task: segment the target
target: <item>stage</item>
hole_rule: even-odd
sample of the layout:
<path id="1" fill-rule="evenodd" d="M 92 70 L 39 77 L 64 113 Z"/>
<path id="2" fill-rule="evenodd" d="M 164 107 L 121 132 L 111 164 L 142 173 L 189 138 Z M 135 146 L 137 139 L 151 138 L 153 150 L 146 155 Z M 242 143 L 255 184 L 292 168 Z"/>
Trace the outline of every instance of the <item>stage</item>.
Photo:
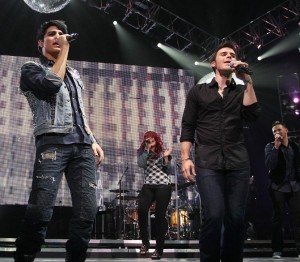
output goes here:
<path id="1" fill-rule="evenodd" d="M 139 248 L 141 245 L 141 240 L 120 240 L 98 239 L 93 239 L 90 243 L 88 251 L 87 261 L 89 262 L 102 260 L 100 261 L 105 262 L 111 261 L 130 262 L 151 261 L 150 255 L 154 250 L 155 241 L 151 239 L 149 253 L 144 257 L 140 257 Z M 166 240 L 164 254 L 161 261 L 187 261 L 185 262 L 199 261 L 200 252 L 198 248 L 198 240 Z M 271 244 L 270 240 L 246 240 L 244 250 L 244 262 L 274 261 L 271 257 L 272 255 Z M 48 261 L 64 261 L 65 253 L 64 244 L 67 239 L 47 239 L 46 242 L 41 251 L 37 256 L 35 261 L 45 262 Z M 13 261 L 13 252 L 15 251 L 14 238 L 2 238 L 0 241 L 0 262 Z M 285 241 L 284 254 L 283 258 L 274 260 L 282 261 L 299 261 L 296 255 L 295 245 L 293 241 Z"/>
<path id="2" fill-rule="evenodd" d="M 265 262 L 284 261 L 288 262 L 299 261 L 299 259 L 297 258 L 286 257 L 281 259 L 263 258 L 246 258 L 242 261 L 245 262 Z M 101 259 L 101 262 L 109 262 L 113 261 L 124 262 L 138 262 L 153 261 L 149 258 L 145 258 L 129 259 L 118 259 L 112 258 L 114 259 L 109 259 L 103 258 L 105 259 Z M 171 261 L 186 262 L 190 262 L 199 261 L 199 257 L 197 260 L 196 258 L 192 259 L 180 259 L 174 258 L 176 259 L 164 258 L 163 258 L 159 261 Z M 38 258 L 34 261 L 37 262 L 61 262 L 65 260 L 61 258 L 59 259 L 52 259 L 46 258 L 48 259 L 42 258 Z M 0 262 L 9 262 L 13 261 L 12 258 L 0 258 Z M 90 262 L 99 261 L 99 259 L 89 259 L 89 258 L 85 261 Z"/>

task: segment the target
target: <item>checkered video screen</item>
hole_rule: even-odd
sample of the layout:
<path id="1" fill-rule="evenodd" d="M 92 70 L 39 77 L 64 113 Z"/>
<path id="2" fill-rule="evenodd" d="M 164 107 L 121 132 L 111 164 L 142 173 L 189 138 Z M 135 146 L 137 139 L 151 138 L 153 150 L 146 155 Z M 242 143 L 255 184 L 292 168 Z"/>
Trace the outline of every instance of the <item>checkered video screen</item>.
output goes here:
<path id="1" fill-rule="evenodd" d="M 157 132 L 165 142 L 165 146 L 174 148 L 173 161 L 173 169 L 171 180 L 180 182 L 182 176 L 177 165 L 180 154 L 180 147 L 179 143 L 181 120 L 187 92 L 194 85 L 194 77 L 191 72 L 180 69 L 161 68 L 90 62 L 69 61 L 69 65 L 77 69 L 85 86 L 84 95 L 85 110 L 92 130 L 105 153 L 105 160 L 98 168 L 96 176 L 98 185 L 97 194 L 99 206 L 118 200 L 116 191 L 119 187 L 120 181 L 122 189 L 128 190 L 126 195 L 135 197 L 142 186 L 144 177 L 143 172 L 137 165 L 137 152 L 144 133 L 150 130 Z M 1 76 L 0 91 L 0 144 L 1 148 L 0 167 L 0 205 L 23 205 L 27 204 L 31 186 L 33 166 L 35 154 L 35 140 L 33 135 L 32 114 L 26 99 L 19 90 L 20 67 L 27 61 L 39 61 L 36 58 L 7 56 L 0 56 L 0 72 Z M 70 206 L 71 202 L 69 190 L 65 179 L 63 179 L 56 200 L 56 205 Z"/>

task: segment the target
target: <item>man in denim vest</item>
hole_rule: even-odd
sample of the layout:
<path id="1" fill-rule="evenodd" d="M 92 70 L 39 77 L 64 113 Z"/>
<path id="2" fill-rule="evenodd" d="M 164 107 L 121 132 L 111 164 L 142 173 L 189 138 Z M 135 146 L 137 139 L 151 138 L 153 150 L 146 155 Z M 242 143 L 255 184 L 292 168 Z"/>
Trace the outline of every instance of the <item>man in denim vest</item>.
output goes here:
<path id="1" fill-rule="evenodd" d="M 69 227 L 69 238 L 66 244 L 66 261 L 84 262 L 86 258 L 87 250 L 93 227 L 93 222 L 97 211 L 96 196 L 96 184 L 95 179 L 96 167 L 104 158 L 104 153 L 89 128 L 84 110 L 82 97 L 83 85 L 78 73 L 75 69 L 68 66 L 67 62 L 70 45 L 70 36 L 67 31 L 67 27 L 63 20 L 51 20 L 42 24 L 37 34 L 38 48 L 41 54 L 40 63 L 28 62 L 23 65 L 21 70 L 20 89 L 27 99 L 33 114 L 34 132 L 36 144 L 36 154 L 33 173 L 32 189 L 30 195 L 26 212 L 19 237 L 16 240 L 16 251 L 14 257 L 16 262 L 29 262 L 34 260 L 36 254 L 44 243 L 48 224 L 51 219 L 59 186 L 64 173 L 71 192 L 73 209 Z"/>

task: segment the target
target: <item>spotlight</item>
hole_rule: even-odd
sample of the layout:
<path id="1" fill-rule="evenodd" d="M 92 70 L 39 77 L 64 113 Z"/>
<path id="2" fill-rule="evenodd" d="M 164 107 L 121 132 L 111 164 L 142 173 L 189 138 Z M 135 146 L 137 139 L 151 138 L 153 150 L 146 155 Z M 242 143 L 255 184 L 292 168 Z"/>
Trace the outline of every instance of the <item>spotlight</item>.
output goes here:
<path id="1" fill-rule="evenodd" d="M 117 21 L 113 21 L 113 24 L 116 25 L 118 24 Z"/>
<path id="2" fill-rule="evenodd" d="M 253 39 L 253 43 L 256 47 L 259 51 L 263 46 L 263 42 L 262 39 L 258 36 Z"/>
<path id="3" fill-rule="evenodd" d="M 262 56 L 258 56 L 257 59 L 259 61 L 263 60 L 262 59 Z"/>
<path id="4" fill-rule="evenodd" d="M 163 44 L 159 43 L 158 42 L 157 47 L 161 48 L 163 46 L 161 45 Z"/>
<path id="5" fill-rule="evenodd" d="M 300 115 L 300 114 L 299 110 L 295 110 L 294 114 L 295 112 L 295 115 Z"/>
<path id="6" fill-rule="evenodd" d="M 200 64 L 198 63 L 200 62 L 196 61 L 194 63 L 196 66 Z"/>
<path id="7" fill-rule="evenodd" d="M 294 97 L 293 100 L 293 101 L 295 104 L 299 103 L 299 98 L 298 97 Z"/>

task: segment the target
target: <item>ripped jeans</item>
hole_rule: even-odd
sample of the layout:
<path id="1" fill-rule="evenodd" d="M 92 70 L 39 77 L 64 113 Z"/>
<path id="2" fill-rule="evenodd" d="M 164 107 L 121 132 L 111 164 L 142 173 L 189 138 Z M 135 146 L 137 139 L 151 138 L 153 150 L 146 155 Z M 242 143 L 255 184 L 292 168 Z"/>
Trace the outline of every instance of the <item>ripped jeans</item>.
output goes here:
<path id="1" fill-rule="evenodd" d="M 96 166 L 95 158 L 90 145 L 80 144 L 73 144 L 71 145 L 47 145 L 37 148 L 33 174 L 32 187 L 28 203 L 20 234 L 16 241 L 17 252 L 25 254 L 34 254 L 40 251 L 42 244 L 44 244 L 48 224 L 51 219 L 59 186 L 64 172 L 71 193 L 72 203 L 72 216 L 69 225 L 69 239 L 66 244 L 67 251 L 74 253 L 79 253 L 86 252 L 91 236 L 93 228 L 93 222 L 97 211 L 96 192 L 96 182 L 95 180 Z"/>

